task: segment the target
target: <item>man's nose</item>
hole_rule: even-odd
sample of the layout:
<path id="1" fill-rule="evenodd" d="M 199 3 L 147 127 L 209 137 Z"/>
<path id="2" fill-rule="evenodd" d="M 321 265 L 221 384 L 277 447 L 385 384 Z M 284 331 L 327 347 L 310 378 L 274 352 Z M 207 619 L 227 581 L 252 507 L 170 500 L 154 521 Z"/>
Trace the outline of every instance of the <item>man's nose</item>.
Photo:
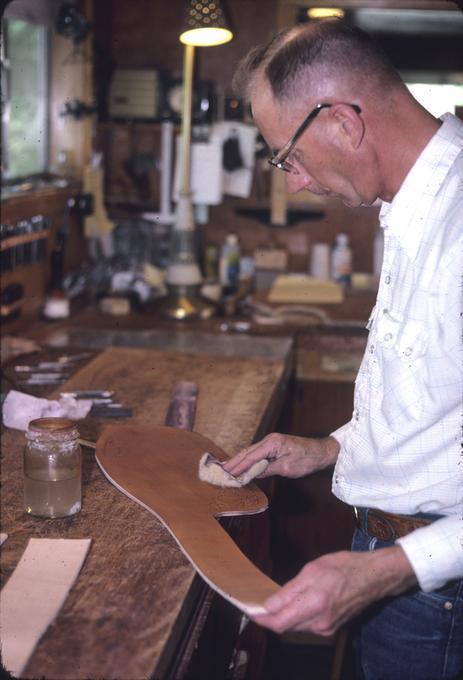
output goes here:
<path id="1" fill-rule="evenodd" d="M 288 192 L 292 194 L 300 191 L 307 188 L 310 183 L 310 178 L 306 172 L 302 173 L 286 173 L 286 180 L 287 188 Z"/>

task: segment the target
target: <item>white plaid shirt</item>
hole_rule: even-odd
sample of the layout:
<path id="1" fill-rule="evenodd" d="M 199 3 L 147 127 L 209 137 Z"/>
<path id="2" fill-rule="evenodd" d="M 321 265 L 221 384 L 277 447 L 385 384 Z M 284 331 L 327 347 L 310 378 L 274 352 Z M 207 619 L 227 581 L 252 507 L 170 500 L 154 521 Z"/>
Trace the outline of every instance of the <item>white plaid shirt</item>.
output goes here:
<path id="1" fill-rule="evenodd" d="M 463 457 L 462 453 L 463 371 L 463 122 L 450 114 L 445 114 L 439 129 L 422 152 L 391 203 L 382 203 L 380 222 L 385 234 L 384 260 L 376 303 L 367 327 L 370 332 L 365 354 L 356 381 L 352 420 L 332 434 L 342 445 L 333 477 L 333 493 L 348 504 L 402 514 L 435 513 L 445 517 L 398 540 L 409 560 L 424 591 L 435 590 L 451 579 L 463 577 Z"/>

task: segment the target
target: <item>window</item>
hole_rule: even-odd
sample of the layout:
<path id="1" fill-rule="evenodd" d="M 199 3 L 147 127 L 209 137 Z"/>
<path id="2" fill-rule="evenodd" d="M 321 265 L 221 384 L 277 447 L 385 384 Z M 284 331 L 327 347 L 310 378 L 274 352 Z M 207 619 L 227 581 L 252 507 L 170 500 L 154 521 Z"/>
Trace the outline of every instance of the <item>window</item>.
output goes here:
<path id="1" fill-rule="evenodd" d="M 46 171 L 48 166 L 48 30 L 45 26 L 16 19 L 4 19 L 2 26 L 3 37 L 2 72 L 2 159 L 4 179 L 13 179 L 28 176 Z"/>

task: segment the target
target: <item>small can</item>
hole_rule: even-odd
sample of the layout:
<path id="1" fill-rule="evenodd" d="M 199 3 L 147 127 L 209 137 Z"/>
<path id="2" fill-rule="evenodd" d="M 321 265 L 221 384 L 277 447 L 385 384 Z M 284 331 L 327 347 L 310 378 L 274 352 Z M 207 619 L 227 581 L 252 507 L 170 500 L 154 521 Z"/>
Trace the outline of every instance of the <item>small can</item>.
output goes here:
<path id="1" fill-rule="evenodd" d="M 43 518 L 61 518 L 73 515 L 81 510 L 81 499 L 82 457 L 77 426 L 72 420 L 56 417 L 33 419 L 29 424 L 26 434 L 26 445 L 24 451 L 24 503 L 26 513 Z"/>

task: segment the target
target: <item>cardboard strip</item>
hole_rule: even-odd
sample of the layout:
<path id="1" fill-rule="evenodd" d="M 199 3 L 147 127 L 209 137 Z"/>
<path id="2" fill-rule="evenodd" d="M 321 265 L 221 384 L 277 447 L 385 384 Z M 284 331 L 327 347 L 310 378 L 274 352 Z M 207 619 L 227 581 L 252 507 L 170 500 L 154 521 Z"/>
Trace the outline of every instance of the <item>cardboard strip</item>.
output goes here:
<path id="1" fill-rule="evenodd" d="M 26 548 L 15 570 L 0 593 L 0 635 L 3 667 L 15 677 L 20 677 L 38 641 L 60 610 L 80 571 L 90 546 L 91 539 L 30 539 Z"/>

